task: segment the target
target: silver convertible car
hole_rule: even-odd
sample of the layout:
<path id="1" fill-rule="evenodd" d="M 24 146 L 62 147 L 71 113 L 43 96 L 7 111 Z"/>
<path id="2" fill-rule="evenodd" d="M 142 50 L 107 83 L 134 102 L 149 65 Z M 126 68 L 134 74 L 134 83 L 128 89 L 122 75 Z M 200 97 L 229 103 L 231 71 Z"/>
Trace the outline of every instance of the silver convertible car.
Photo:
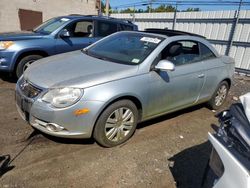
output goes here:
<path id="1" fill-rule="evenodd" d="M 37 61 L 28 67 L 24 74 L 18 81 L 16 88 L 16 104 L 21 116 L 33 127 L 47 134 L 59 137 L 80 138 L 87 138 L 94 137 L 99 144 L 106 147 L 116 146 L 128 140 L 133 134 L 138 123 L 155 117 L 201 103 L 207 102 L 211 108 L 217 109 L 223 104 L 231 84 L 232 76 L 234 72 L 234 61 L 231 57 L 220 56 L 211 44 L 203 38 L 186 33 L 181 33 L 173 31 L 160 32 L 156 31 L 144 32 L 121 32 L 113 34 L 101 40 L 82 50 L 71 52 L 50 57 Z"/>

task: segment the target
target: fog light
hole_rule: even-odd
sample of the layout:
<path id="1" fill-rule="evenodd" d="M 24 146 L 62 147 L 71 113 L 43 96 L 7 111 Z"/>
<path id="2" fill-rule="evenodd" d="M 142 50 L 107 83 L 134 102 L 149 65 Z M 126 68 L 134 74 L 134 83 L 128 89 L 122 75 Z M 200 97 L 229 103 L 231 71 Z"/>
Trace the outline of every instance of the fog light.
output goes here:
<path id="1" fill-rule="evenodd" d="M 52 123 L 48 123 L 46 126 L 46 129 L 52 132 L 57 132 L 63 130 L 64 128 L 56 124 Z"/>

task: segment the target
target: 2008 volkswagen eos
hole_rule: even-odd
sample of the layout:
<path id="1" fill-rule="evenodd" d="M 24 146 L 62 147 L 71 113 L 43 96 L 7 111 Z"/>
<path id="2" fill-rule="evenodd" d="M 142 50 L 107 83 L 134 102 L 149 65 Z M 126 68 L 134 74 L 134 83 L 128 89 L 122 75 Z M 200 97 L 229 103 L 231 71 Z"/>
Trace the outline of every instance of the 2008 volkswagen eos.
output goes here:
<path id="1" fill-rule="evenodd" d="M 220 56 L 208 41 L 203 38 L 186 34 L 178 35 L 171 32 L 171 36 L 144 32 L 118 32 L 82 50 L 58 55 L 40 60 L 32 64 L 18 81 L 16 88 L 16 98 L 17 108 L 23 118 L 33 127 L 47 134 L 60 137 L 79 138 L 88 138 L 93 136 L 100 145 L 110 147 L 123 143 L 131 137 L 135 130 L 138 122 L 201 103 L 207 102 L 212 108 L 216 109 L 222 105 L 230 88 L 232 76 L 234 72 L 234 61 L 231 57 Z"/>

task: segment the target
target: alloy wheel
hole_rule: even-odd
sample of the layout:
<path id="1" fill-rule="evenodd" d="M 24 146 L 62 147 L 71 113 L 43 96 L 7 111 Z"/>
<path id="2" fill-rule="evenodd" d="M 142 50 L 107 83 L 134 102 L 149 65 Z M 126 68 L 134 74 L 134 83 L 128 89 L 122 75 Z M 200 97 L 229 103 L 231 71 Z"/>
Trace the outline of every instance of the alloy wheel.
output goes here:
<path id="1" fill-rule="evenodd" d="M 118 109 L 117 109 L 111 113 L 111 114 L 108 118 L 105 124 L 105 136 L 106 136 L 108 140 L 115 142 L 116 142 L 123 139 L 123 138 L 127 136 L 133 127 L 134 123 L 134 115 L 132 111 L 128 108 L 122 107 Z"/>
<path id="2" fill-rule="evenodd" d="M 215 101 L 215 105 L 217 106 L 221 106 L 223 103 L 227 95 L 228 90 L 226 86 L 227 85 L 221 85 L 216 94 Z"/>

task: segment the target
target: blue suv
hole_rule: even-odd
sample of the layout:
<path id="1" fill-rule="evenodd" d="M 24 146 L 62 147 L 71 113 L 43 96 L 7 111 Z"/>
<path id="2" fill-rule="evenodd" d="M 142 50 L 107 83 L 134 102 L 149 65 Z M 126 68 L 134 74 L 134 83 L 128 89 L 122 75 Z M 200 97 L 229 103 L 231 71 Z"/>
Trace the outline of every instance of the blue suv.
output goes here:
<path id="1" fill-rule="evenodd" d="M 0 71 L 6 71 L 15 74 L 18 78 L 22 75 L 25 69 L 33 62 L 44 57 L 66 52 L 77 50 L 85 47 L 108 35 L 109 35 L 118 31 L 129 30 L 138 30 L 138 27 L 129 21 L 114 19 L 116 18 L 111 18 L 96 16 L 70 15 L 50 19 L 31 31 L 23 31 L 15 33 L 0 33 Z"/>

